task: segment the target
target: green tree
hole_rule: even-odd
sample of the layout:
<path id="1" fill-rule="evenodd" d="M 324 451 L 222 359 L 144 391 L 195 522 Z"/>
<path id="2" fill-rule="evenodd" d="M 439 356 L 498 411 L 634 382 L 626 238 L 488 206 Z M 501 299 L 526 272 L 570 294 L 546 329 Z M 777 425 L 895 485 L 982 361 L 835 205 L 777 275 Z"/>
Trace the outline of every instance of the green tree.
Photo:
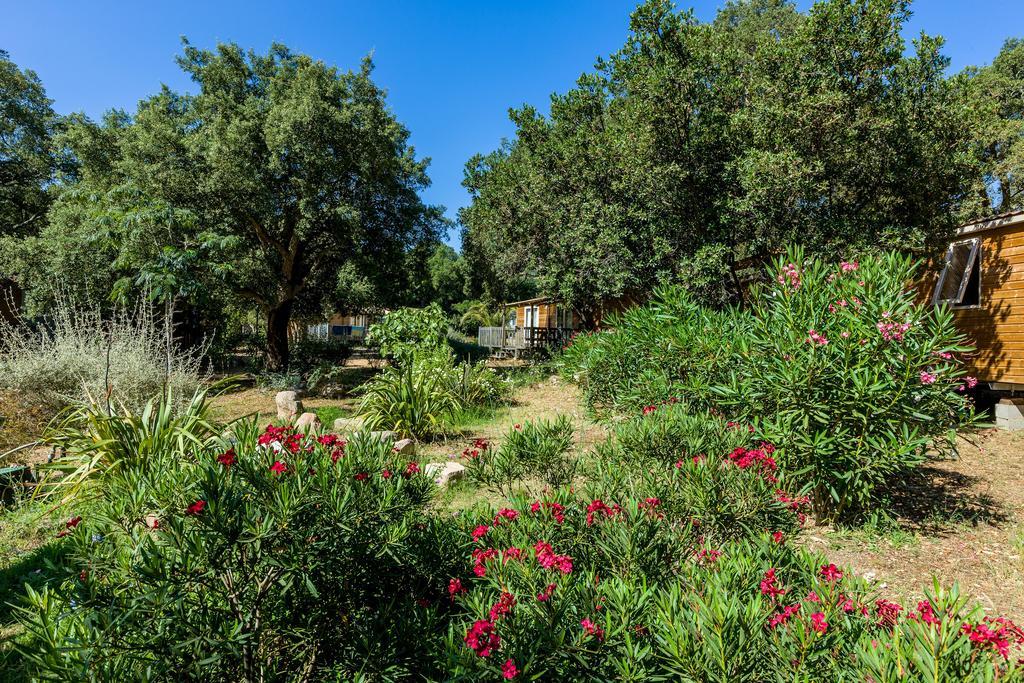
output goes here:
<path id="1" fill-rule="evenodd" d="M 800 241 L 815 251 L 894 245 L 913 248 L 943 238 L 953 226 L 952 212 L 964 199 L 974 167 L 967 123 L 957 90 L 946 80 L 940 39 L 921 36 L 908 56 L 900 33 L 910 12 L 902 0 L 824 0 L 803 15 L 779 0 L 738 0 L 728 3 L 714 23 L 701 23 L 690 13 L 676 12 L 667 0 L 650 0 L 634 11 L 626 44 L 564 94 L 553 95 L 547 117 L 528 106 L 511 112 L 517 136 L 495 151 L 469 160 L 464 182 L 474 201 L 459 215 L 465 227 L 464 250 L 475 275 L 497 282 L 531 278 L 541 293 L 561 296 L 586 317 L 605 299 L 648 291 L 659 282 L 676 281 L 689 285 L 692 273 L 702 274 L 694 289 L 720 302 L 740 293 L 738 269 L 769 259 L 786 241 Z M 708 273 L 718 273 L 718 285 L 708 282 Z"/>
<path id="2" fill-rule="evenodd" d="M 1007 40 L 990 66 L 967 69 L 960 77 L 976 120 L 976 148 L 979 164 L 979 172 L 974 194 L 975 202 L 964 216 L 965 220 L 1024 208 L 1024 39 L 1012 38 Z"/>
<path id="3" fill-rule="evenodd" d="M 294 313 L 314 313 L 371 299 L 383 306 L 402 296 L 403 271 L 410 246 L 435 239 L 443 222 L 440 209 L 424 205 L 417 192 L 428 184 L 425 160 L 417 160 L 406 129 L 387 107 L 384 93 L 373 82 L 368 58 L 358 71 L 343 72 L 276 44 L 264 55 L 224 43 L 212 52 L 186 44 L 178 63 L 197 85 L 197 94 L 179 94 L 167 89 L 141 103 L 133 116 L 113 113 L 99 125 L 80 120 L 67 139 L 79 165 L 54 213 L 54 241 L 89 235 L 99 247 L 124 258 L 105 279 L 135 286 L 186 292 L 217 287 L 260 308 L 266 320 L 267 366 L 278 371 L 289 364 L 288 329 Z"/>
<path id="4" fill-rule="evenodd" d="M 21 70 L 10 60 L 7 52 L 0 50 L 0 236 L 18 236 L 33 233 L 42 224 L 48 204 L 46 185 L 52 179 L 57 166 L 57 159 L 51 141 L 59 120 L 38 76 L 32 70 Z"/>
<path id="5" fill-rule="evenodd" d="M 453 304 L 463 299 L 466 276 L 464 259 L 449 245 L 442 243 L 438 243 L 427 260 L 427 265 L 432 296 L 431 300 L 439 303 L 445 311 L 451 311 Z"/>

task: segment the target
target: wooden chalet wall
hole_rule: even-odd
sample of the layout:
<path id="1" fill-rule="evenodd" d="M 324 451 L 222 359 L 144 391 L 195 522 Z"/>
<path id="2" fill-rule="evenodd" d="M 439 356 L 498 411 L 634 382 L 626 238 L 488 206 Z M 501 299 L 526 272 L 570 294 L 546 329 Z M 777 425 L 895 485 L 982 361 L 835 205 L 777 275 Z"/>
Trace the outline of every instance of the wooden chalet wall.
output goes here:
<path id="1" fill-rule="evenodd" d="M 954 316 L 958 327 L 977 348 L 977 354 L 969 361 L 974 373 L 982 381 L 1024 384 L 1024 224 L 1006 226 L 972 234 L 961 234 L 958 239 L 980 238 L 981 280 L 980 307 L 954 309 Z"/>

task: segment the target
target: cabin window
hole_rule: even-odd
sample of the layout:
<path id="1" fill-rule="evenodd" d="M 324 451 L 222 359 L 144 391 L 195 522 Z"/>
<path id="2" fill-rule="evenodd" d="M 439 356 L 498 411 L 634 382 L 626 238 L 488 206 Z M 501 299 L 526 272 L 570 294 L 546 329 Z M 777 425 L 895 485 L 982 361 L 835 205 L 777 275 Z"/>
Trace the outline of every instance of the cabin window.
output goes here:
<path id="1" fill-rule="evenodd" d="M 573 317 L 572 310 L 564 306 L 558 306 L 556 314 L 556 326 L 565 329 L 571 329 L 573 326 Z"/>
<path id="2" fill-rule="evenodd" d="M 976 239 L 952 243 L 947 250 L 944 266 L 937 283 L 933 298 L 933 304 L 945 303 L 954 308 L 980 306 L 981 255 L 980 240 Z"/>

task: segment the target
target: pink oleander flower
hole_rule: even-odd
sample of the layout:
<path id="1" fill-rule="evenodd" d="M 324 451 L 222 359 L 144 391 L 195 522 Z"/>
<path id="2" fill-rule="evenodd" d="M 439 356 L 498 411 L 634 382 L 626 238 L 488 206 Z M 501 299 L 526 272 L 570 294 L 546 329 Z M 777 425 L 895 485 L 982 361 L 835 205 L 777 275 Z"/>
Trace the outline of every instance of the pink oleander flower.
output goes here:
<path id="1" fill-rule="evenodd" d="M 837 581 L 842 578 L 843 572 L 837 568 L 835 564 L 830 563 L 830 564 L 822 566 L 819 573 L 822 579 L 829 582 Z"/>
<path id="2" fill-rule="evenodd" d="M 502 666 L 502 675 L 505 680 L 513 680 L 518 674 L 518 670 L 515 663 L 512 659 L 508 659 Z"/>
<path id="3" fill-rule="evenodd" d="M 824 634 L 828 628 L 828 624 L 823 613 L 819 612 L 811 614 L 811 624 L 813 629 L 820 634 Z"/>
<path id="4" fill-rule="evenodd" d="M 272 473 L 276 476 L 281 474 L 287 471 L 287 465 L 280 461 L 275 461 L 269 468 Z"/>
<path id="5" fill-rule="evenodd" d="M 471 535 L 474 542 L 478 542 L 487 534 L 491 527 L 487 525 L 478 525 L 473 531 Z"/>
<path id="6" fill-rule="evenodd" d="M 493 622 L 481 619 L 476 621 L 467 632 L 464 641 L 479 657 L 487 657 L 500 647 L 500 638 L 496 632 Z"/>
<path id="7" fill-rule="evenodd" d="M 852 261 L 848 262 L 846 261 L 842 261 L 840 266 L 843 273 L 856 271 L 858 269 L 859 265 L 857 261 Z"/>
<path id="8" fill-rule="evenodd" d="M 595 624 L 588 618 L 583 618 L 580 623 L 587 635 L 595 637 L 598 641 L 603 641 L 605 636 L 605 632 L 603 628 L 601 628 Z"/>
<path id="9" fill-rule="evenodd" d="M 920 380 L 923 385 L 931 385 L 937 380 L 937 376 L 926 371 L 920 371 Z"/>
<path id="10" fill-rule="evenodd" d="M 777 578 L 775 574 L 776 568 L 769 568 L 760 583 L 760 589 L 762 594 L 774 599 L 786 593 L 786 589 L 780 588 L 777 584 Z"/>
<path id="11" fill-rule="evenodd" d="M 809 343 L 813 345 L 823 346 L 829 344 L 828 339 L 824 335 L 820 334 L 814 329 L 810 329 L 805 343 Z"/>

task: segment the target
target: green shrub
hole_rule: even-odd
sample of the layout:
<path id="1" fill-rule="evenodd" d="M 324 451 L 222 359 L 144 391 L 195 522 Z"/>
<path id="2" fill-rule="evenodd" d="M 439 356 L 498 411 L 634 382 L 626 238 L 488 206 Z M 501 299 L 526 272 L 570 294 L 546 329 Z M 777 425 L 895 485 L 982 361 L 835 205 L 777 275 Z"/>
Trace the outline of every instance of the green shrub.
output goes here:
<path id="1" fill-rule="evenodd" d="M 37 327 L 15 326 L 0 320 L 0 387 L 57 411 L 66 407 L 93 403 L 138 411 L 151 399 L 168 389 L 177 401 L 175 409 L 183 408 L 208 377 L 203 364 L 203 348 L 181 349 L 170 337 L 169 331 L 150 306 L 141 302 L 135 310 L 118 308 L 105 317 L 98 309 L 84 307 L 71 300 L 60 299 L 47 317 Z"/>
<path id="2" fill-rule="evenodd" d="M 293 344 L 290 351 L 289 370 L 303 374 L 307 374 L 323 365 L 344 366 L 351 355 L 354 344 L 351 340 L 329 338 L 325 339 L 305 338 Z"/>
<path id="3" fill-rule="evenodd" d="M 906 680 L 911 681 L 1016 680 L 1021 631 L 1007 621 L 981 619 L 980 608 L 969 609 L 957 593 L 937 590 L 911 610 L 873 596 L 862 579 L 850 577 L 820 556 L 775 541 L 766 534 L 719 546 L 704 546 L 691 525 L 677 525 L 646 500 L 621 500 L 621 506 L 585 506 L 564 494 L 531 503 L 519 498 L 510 507 L 465 520 L 475 545 L 449 586 L 452 598 L 463 614 L 454 616 L 440 665 L 453 680 L 616 680 L 743 681 Z"/>
<path id="4" fill-rule="evenodd" d="M 63 452 L 64 456 L 40 467 L 46 486 L 42 491 L 73 498 L 90 480 L 99 480 L 101 486 L 112 477 L 120 476 L 127 470 L 144 470 L 166 459 L 180 456 L 193 450 L 206 448 L 219 433 L 216 425 L 211 422 L 206 401 L 206 390 L 195 392 L 185 407 L 179 410 L 173 408 L 180 403 L 168 392 L 158 399 L 151 399 L 138 414 L 127 410 L 111 413 L 94 404 L 71 410 L 47 429 L 45 439 Z"/>
<path id="5" fill-rule="evenodd" d="M 741 347 L 750 322 L 748 315 L 735 309 L 716 311 L 697 305 L 681 287 L 667 287 L 657 290 L 649 304 L 632 308 L 610 320 L 610 331 L 577 335 L 564 349 L 560 359 L 563 374 L 579 383 L 590 408 L 626 412 L 638 411 L 642 406 L 667 400 L 672 397 L 684 397 L 696 406 L 707 405 L 710 386 L 724 380 L 732 366 L 737 349 Z"/>
<path id="6" fill-rule="evenodd" d="M 416 363 L 408 363 L 400 367 L 388 367 L 366 384 L 359 410 L 366 426 L 371 429 L 396 431 L 404 436 L 420 439 L 447 434 L 453 430 L 456 416 L 462 404 L 443 377 L 417 368 Z"/>
<path id="7" fill-rule="evenodd" d="M 802 517 L 805 499 L 799 491 L 787 491 L 788 483 L 773 458 L 773 445 L 755 442 L 747 428 L 707 414 L 689 414 L 681 404 L 670 403 L 659 407 L 650 406 L 639 416 L 617 427 L 608 441 L 599 445 L 585 492 L 589 498 L 611 500 L 658 500 L 660 512 L 682 523 L 698 522 L 701 534 L 708 541 L 746 538 L 768 531 L 789 535 Z"/>
<path id="8" fill-rule="evenodd" d="M 567 416 L 561 415 L 554 421 L 537 420 L 515 425 L 505 433 L 499 449 L 492 450 L 488 442 L 480 440 L 466 453 L 469 458 L 468 475 L 471 480 L 510 495 L 515 484 L 529 486 L 527 478 L 536 477 L 546 486 L 554 488 L 571 483 L 575 468 L 575 461 L 571 453 L 573 445 L 573 427 Z"/>
<path id="9" fill-rule="evenodd" d="M 388 313 L 378 322 L 370 326 L 368 341 L 377 347 L 382 357 L 388 358 L 398 364 L 410 362 L 417 353 L 429 353 L 444 346 L 447 334 L 448 323 L 445 314 L 436 302 L 424 308 L 401 308 Z"/>
<path id="10" fill-rule="evenodd" d="M 511 385 L 484 364 L 455 363 L 453 354 L 446 348 L 431 353 L 423 352 L 410 356 L 402 366 L 387 368 L 365 385 L 360 410 L 370 428 L 393 430 L 415 438 L 425 438 L 446 434 L 452 431 L 461 412 L 474 407 L 495 406 L 507 400 Z"/>
<path id="11" fill-rule="evenodd" d="M 31 591 L 20 613 L 27 635 L 21 650 L 34 677 L 67 680 L 296 680 L 309 677 L 351 680 L 353 676 L 401 677 L 421 668 L 434 617 L 416 601 L 443 591 L 443 576 L 450 570 L 443 527 L 421 512 L 434 491 L 432 482 L 383 443 L 360 434 L 347 445 L 328 435 L 316 441 L 285 428 L 268 427 L 261 435 L 252 423 L 243 423 L 217 448 L 189 448 L 177 453 L 155 452 L 146 467 L 126 467 L 108 481 L 101 498 L 84 519 L 68 521 L 62 580 L 46 591 Z"/>
<path id="12" fill-rule="evenodd" d="M 920 303 L 914 287 L 916 266 L 910 257 L 893 253 L 838 265 L 805 258 L 801 250 L 795 249 L 776 263 L 771 285 L 755 297 L 749 347 L 718 394 L 722 408 L 741 419 L 756 423 L 761 436 L 779 446 L 779 462 L 791 475 L 810 486 L 816 515 L 832 518 L 865 509 L 876 485 L 899 471 L 923 462 L 930 450 L 951 449 L 956 428 L 973 421 L 973 406 L 963 392 L 966 379 L 960 354 L 971 351 L 955 328 L 950 310 Z"/>

